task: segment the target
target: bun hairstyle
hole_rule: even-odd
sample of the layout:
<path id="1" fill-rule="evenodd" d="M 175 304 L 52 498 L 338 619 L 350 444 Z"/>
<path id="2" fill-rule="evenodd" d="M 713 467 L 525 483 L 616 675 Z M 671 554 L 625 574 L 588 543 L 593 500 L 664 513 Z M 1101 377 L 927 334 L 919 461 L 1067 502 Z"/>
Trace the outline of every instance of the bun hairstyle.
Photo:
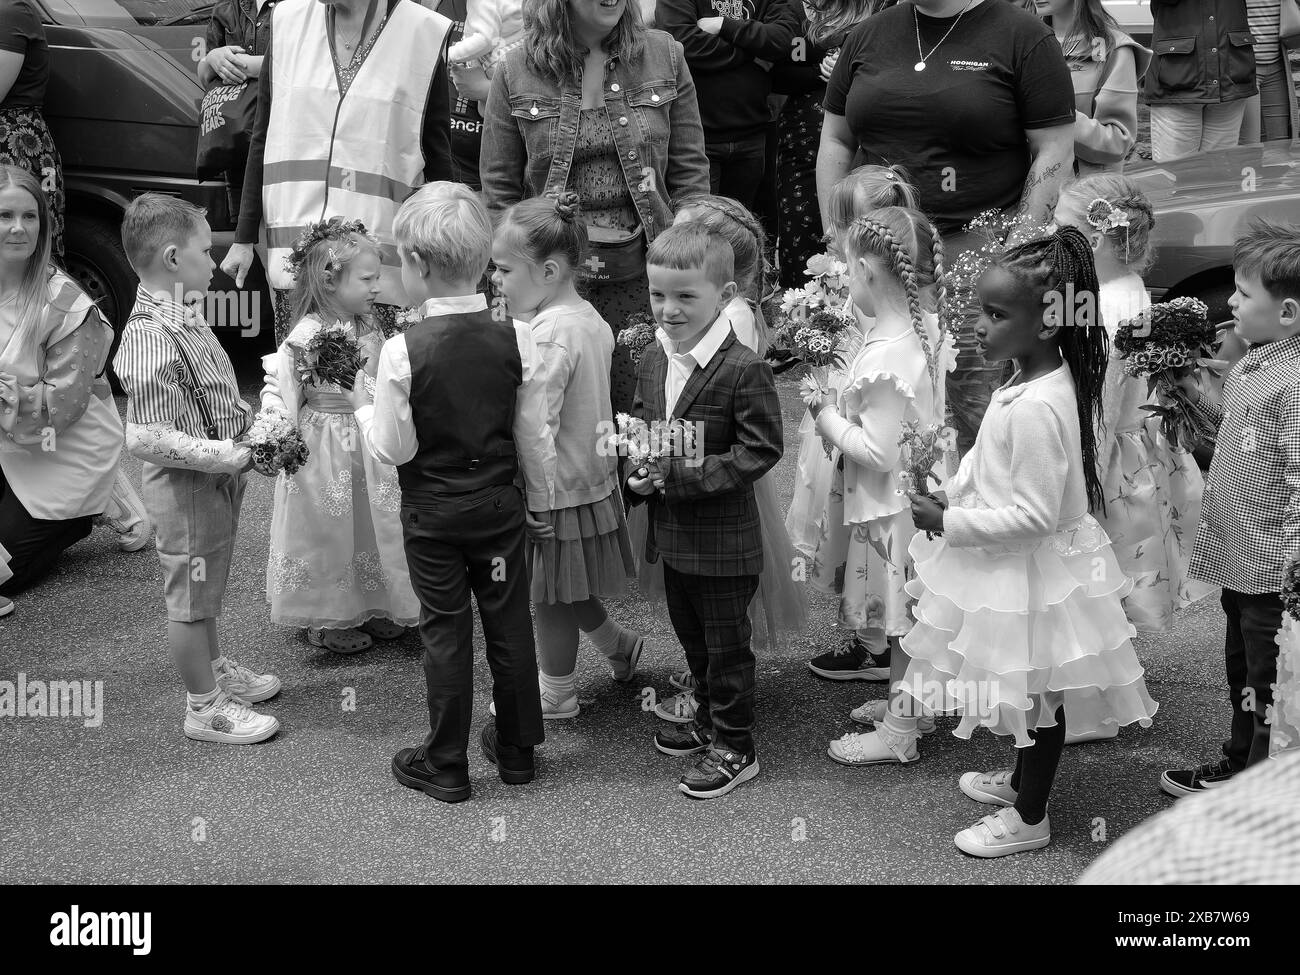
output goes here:
<path id="1" fill-rule="evenodd" d="M 852 170 L 832 188 L 828 205 L 830 226 L 825 229 L 833 236 L 844 233 L 856 218 L 872 210 L 895 207 L 919 211 L 917 192 L 907 171 L 899 166 L 864 165 Z"/>
<path id="2" fill-rule="evenodd" d="M 1087 235 L 1087 227 L 1101 232 L 1117 256 L 1133 271 L 1140 274 L 1149 266 L 1154 256 L 1151 238 L 1156 221 L 1151 203 L 1134 179 L 1119 174 L 1104 173 L 1078 178 L 1062 189 L 1061 197 L 1077 216 L 1080 228 Z"/>
<path id="3" fill-rule="evenodd" d="M 761 311 L 761 303 L 766 292 L 766 235 L 759 221 L 750 210 L 733 198 L 704 194 L 683 198 L 677 205 L 677 212 L 691 211 L 691 223 L 698 223 L 726 238 L 734 252 L 735 278 L 741 297 L 754 303 L 760 355 L 767 349 L 769 340 L 766 324 Z"/>
<path id="4" fill-rule="evenodd" d="M 574 271 L 580 270 L 588 248 L 588 234 L 584 223 L 580 218 L 581 208 L 579 195 L 567 191 L 555 196 L 534 197 L 521 201 L 504 212 L 498 227 L 499 233 L 510 233 L 512 249 L 530 262 L 540 265 L 555 255 L 563 256 Z"/>
<path id="5" fill-rule="evenodd" d="M 1097 470 L 1096 431 L 1103 423 L 1102 389 L 1109 357 L 1109 338 L 1101 321 L 1075 321 L 1060 322 L 1058 342 L 1062 357 L 1069 366 L 1076 384 L 1084 476 L 1090 510 L 1105 512 L 1104 498 Z M 1052 293 L 1064 295 L 1071 284 L 1074 296 L 1092 294 L 1095 309 L 1099 288 L 1091 245 L 1082 231 L 1067 225 L 1049 236 L 1028 241 L 1006 251 L 995 263 L 1020 280 L 1041 299 Z"/>
<path id="6" fill-rule="evenodd" d="M 927 368 L 936 391 L 942 390 L 943 378 L 939 373 L 937 350 L 933 347 L 923 316 L 921 293 L 926 288 L 934 288 L 936 314 L 941 313 L 946 294 L 942 237 L 932 223 L 914 208 L 888 207 L 871 211 L 852 222 L 847 231 L 846 256 L 851 260 L 870 255 L 884 261 L 903 286 L 907 299 L 912 323 L 926 357 Z"/>

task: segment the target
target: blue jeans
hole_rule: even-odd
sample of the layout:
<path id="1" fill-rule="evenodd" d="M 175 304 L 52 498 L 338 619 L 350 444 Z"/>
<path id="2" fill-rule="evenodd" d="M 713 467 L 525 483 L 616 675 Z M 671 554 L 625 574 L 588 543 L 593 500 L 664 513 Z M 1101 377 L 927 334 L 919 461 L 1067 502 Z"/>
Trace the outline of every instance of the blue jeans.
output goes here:
<path id="1" fill-rule="evenodd" d="M 732 197 L 749 209 L 753 210 L 763 176 L 766 153 L 766 131 L 739 141 L 727 142 L 710 142 L 706 140 L 705 151 L 709 163 L 710 189 L 712 194 Z"/>

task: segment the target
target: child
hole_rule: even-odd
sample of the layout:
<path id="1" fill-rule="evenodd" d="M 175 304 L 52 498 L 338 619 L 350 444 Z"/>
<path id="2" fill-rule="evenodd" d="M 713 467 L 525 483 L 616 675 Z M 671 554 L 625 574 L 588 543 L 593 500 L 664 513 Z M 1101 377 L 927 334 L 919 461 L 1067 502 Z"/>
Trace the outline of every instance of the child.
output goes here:
<path id="1" fill-rule="evenodd" d="M 555 506 L 556 452 L 549 426 L 542 363 L 526 322 L 499 322 L 477 289 L 491 256 L 492 231 L 487 212 L 474 193 L 462 184 L 438 181 L 425 184 L 400 206 L 394 221 L 404 287 L 423 319 L 383 344 L 372 405 L 361 373 L 349 394 L 368 451 L 399 470 L 405 548 L 412 582 L 421 604 L 421 632 L 431 730 L 422 745 L 397 751 L 391 766 L 398 782 L 448 803 L 470 798 L 467 754 L 473 693 L 473 595 L 479 604 L 497 716 L 483 727 L 481 749 L 506 784 L 522 784 L 534 779 L 534 746 L 544 739 L 528 593 L 525 526 L 534 538 L 555 536 L 555 529 L 542 520 Z M 528 505 L 514 481 L 521 470 Z"/>
<path id="2" fill-rule="evenodd" d="M 915 527 L 943 535 L 931 540 L 918 531 L 910 545 L 917 577 L 906 588 L 917 600 L 915 625 L 901 643 L 911 658 L 903 691 L 937 710 L 963 712 L 956 734 L 965 739 L 981 724 L 997 734 L 1013 735 L 1018 750 L 1015 771 L 963 774 L 959 786 L 969 798 L 1003 807 L 955 836 L 957 848 L 973 856 L 994 857 L 1044 847 L 1051 841 L 1047 805 L 1067 728 L 1086 733 L 1108 723 L 1149 722 L 1157 707 L 1147 693 L 1120 598 L 1131 588 L 1090 508 L 1102 506 L 1094 433 L 1108 354 L 1105 330 L 1089 320 L 1060 322 L 1044 315 L 1045 297 L 1052 292 L 1096 293 L 1097 285 L 1089 242 L 1076 228 L 1068 227 L 1008 250 L 977 282 L 981 314 L 973 333 L 986 361 L 1015 360 L 1019 371 L 994 394 L 973 449 L 964 458 L 940 503 L 912 494 Z"/>
<path id="3" fill-rule="evenodd" d="M 523 5 L 521 0 L 467 0 L 462 39 L 449 46 L 447 56 L 449 62 L 461 64 L 479 62 L 486 68 L 502 60 L 507 52 L 523 42 Z M 480 115 L 485 113 L 487 101 L 479 101 L 478 108 Z M 435 4 L 425 3 L 431 9 L 435 9 Z"/>
<path id="4" fill-rule="evenodd" d="M 296 282 L 292 297 L 294 327 L 277 352 L 265 358 L 264 367 L 275 379 L 263 389 L 261 405 L 278 407 L 296 423 L 310 452 L 306 463 L 294 476 L 283 472 L 276 478 L 267 574 L 267 598 L 274 623 L 305 627 L 307 643 L 345 655 L 371 648 L 373 638 L 393 641 L 418 621 L 418 606 L 407 569 L 399 517 L 400 493 L 395 469 L 372 458 L 360 445 L 352 406 L 338 383 L 302 384 L 296 366 L 312 336 L 320 327 L 342 322 L 365 356 L 365 389 L 372 388 L 383 337 L 369 319 L 379 288 L 380 259 L 377 245 L 360 224 L 335 218 L 310 226 L 290 253 Z"/>
<path id="5" fill-rule="evenodd" d="M 870 323 L 860 350 L 848 367 L 842 392 L 832 389 L 808 405 L 818 433 L 839 449 L 841 459 L 828 495 L 826 525 L 813 558 L 810 584 L 840 597 L 838 623 L 858 634 L 884 635 L 890 646 L 891 705 L 888 709 L 869 702 L 853 712 L 854 720 L 877 727 L 871 732 L 846 734 L 829 745 L 828 757 L 841 764 L 854 766 L 918 760 L 919 716 L 900 692 L 908 661 L 897 640 L 912 627 L 904 582 L 913 575 L 907 550 L 915 530 L 899 487 L 905 460 L 900 444 L 905 422 L 916 422 L 921 428 L 942 426 L 944 415 L 944 375 L 956 358 L 950 343 L 945 346 L 935 307 L 929 314 L 922 306 L 922 289 L 933 288 L 943 298 L 942 240 L 933 225 L 916 210 L 886 207 L 854 220 L 844 237 L 851 301 Z"/>
<path id="6" fill-rule="evenodd" d="M 828 530 L 826 506 L 839 457 L 827 455 L 810 412 L 802 415 L 795 487 L 785 520 L 786 530 L 796 550 L 811 561 L 824 530 Z M 853 170 L 833 187 L 829 204 L 829 254 L 843 261 L 845 235 L 853 221 L 871 211 L 888 207 L 918 209 L 915 192 L 902 168 L 865 165 Z M 810 670 L 825 679 L 887 681 L 890 665 L 889 646 L 882 632 L 867 634 L 851 633 L 839 646 L 808 661 Z M 827 387 L 845 389 L 847 370 L 861 348 L 863 329 L 870 325 L 849 298 L 843 312 L 855 321 L 841 334 L 840 345 L 844 366 L 829 369 Z"/>
<path id="7" fill-rule="evenodd" d="M 620 595 L 635 568 L 618 480 L 616 455 L 600 450 L 595 430 L 613 427 L 608 380 L 614 341 L 609 326 L 575 290 L 574 269 L 581 266 L 587 246 L 586 230 L 578 215 L 578 195 L 567 192 L 554 199 L 542 197 L 525 200 L 503 213 L 493 242 L 494 286 L 505 299 L 510 316 L 531 322 L 532 335 L 543 363 L 539 380 L 546 388 L 549 428 L 555 441 L 557 458 L 555 506 L 539 519 L 554 529 L 554 538 L 528 544 L 532 600 L 535 607 L 543 719 L 569 718 L 579 714 L 575 667 L 580 629 L 609 660 L 615 681 L 631 682 L 644 645 L 643 637 L 610 620 L 600 599 Z"/>
<path id="8" fill-rule="evenodd" d="M 1269 754 L 1268 711 L 1272 701 L 1278 650 L 1274 639 L 1280 627 L 1283 565 L 1300 550 L 1300 321 L 1300 228 L 1259 220 L 1236 242 L 1234 260 L 1236 290 L 1229 301 L 1237 334 L 1252 346 L 1224 381 L 1222 409 L 1204 397 L 1196 405 L 1218 428 L 1217 444 L 1206 482 L 1201 523 L 1194 543 L 1189 572 L 1192 578 L 1223 588 L 1221 600 L 1227 618 L 1226 661 L 1232 711 L 1231 732 L 1221 761 L 1191 769 L 1164 771 L 1161 789 L 1177 797 L 1221 786 L 1246 767 L 1264 760 Z M 1182 384 L 1194 402 L 1202 395 L 1194 376 Z"/>
<path id="9" fill-rule="evenodd" d="M 771 344 L 759 301 L 764 291 L 763 257 L 766 239 L 758 219 L 736 201 L 726 197 L 698 195 L 681 200 L 674 223 L 695 222 L 724 236 L 733 248 L 738 292 L 721 312 L 742 344 L 761 357 Z M 749 608 L 755 639 L 772 650 L 801 634 L 806 627 L 806 597 L 795 580 L 796 556 L 785 530 L 773 472 L 768 472 L 754 484 L 763 539 L 764 566 L 757 593 Z M 689 668 L 674 675 L 670 682 L 682 692 L 655 706 L 658 717 L 680 724 L 691 721 L 696 705 L 693 695 L 694 684 Z M 663 563 L 642 563 L 641 580 L 644 590 L 663 592 Z M 640 532 L 633 535 L 634 543 L 643 542 L 646 532 L 645 507 L 636 508 Z"/>
<path id="10" fill-rule="evenodd" d="M 1104 425 L 1097 433 L 1099 473 L 1106 508 L 1098 516 L 1124 573 L 1134 581 L 1133 591 L 1123 600 L 1126 613 L 1139 632 L 1168 632 L 1174 611 L 1207 594 L 1208 588 L 1187 580 L 1187 569 L 1195 528 L 1199 521 L 1203 479 L 1193 455 L 1170 445 L 1160 432 L 1159 422 L 1141 407 L 1152 402 L 1146 379 L 1126 375 L 1121 358 L 1112 350 L 1102 394 Z M 1119 326 L 1151 305 L 1140 272 L 1149 264 L 1154 219 L 1150 203 L 1131 179 L 1114 173 L 1081 178 L 1064 190 L 1054 218 L 1058 226 L 1074 226 L 1090 238 L 1100 286 L 1098 305 L 1102 323 L 1112 340 Z M 1119 729 L 1112 724 L 1106 728 L 1113 736 Z"/>
<path id="11" fill-rule="evenodd" d="M 680 418 L 693 425 L 703 456 L 665 458 L 653 473 L 644 467 L 631 471 L 626 483 L 632 503 L 649 498 L 651 530 L 645 552 L 652 562 L 662 554 L 668 611 L 695 681 L 698 707 L 691 724 L 673 726 L 655 734 L 655 748 L 673 756 L 703 755 L 681 780 L 679 790 L 694 798 L 720 797 L 759 773 L 752 731 L 755 672 L 748 607 L 758 587 L 764 561 L 758 510 L 752 485 L 780 460 L 782 449 L 781 409 L 770 367 L 739 342 L 721 313 L 736 293 L 733 250 L 723 236 L 690 222 L 669 227 L 650 246 L 647 258 L 651 306 L 663 335 L 642 354 L 633 412 L 648 423 Z"/>
<path id="12" fill-rule="evenodd" d="M 184 732 L 191 739 L 236 744 L 258 743 L 277 733 L 279 722 L 248 707 L 278 694 L 281 684 L 277 676 L 255 674 L 220 653 L 216 625 L 227 583 L 247 470 L 252 466 L 252 449 L 241 439 L 251 424 L 252 409 L 240 398 L 232 363 L 197 308 L 181 304 L 178 297 L 206 290 L 212 277 L 211 234 L 202 210 L 180 199 L 147 192 L 128 205 L 123 224 L 123 247 L 141 282 L 113 366 L 127 394 L 126 448 L 143 461 L 142 496 L 156 527 L 156 548 L 163 568 L 170 654 L 188 690 Z"/>

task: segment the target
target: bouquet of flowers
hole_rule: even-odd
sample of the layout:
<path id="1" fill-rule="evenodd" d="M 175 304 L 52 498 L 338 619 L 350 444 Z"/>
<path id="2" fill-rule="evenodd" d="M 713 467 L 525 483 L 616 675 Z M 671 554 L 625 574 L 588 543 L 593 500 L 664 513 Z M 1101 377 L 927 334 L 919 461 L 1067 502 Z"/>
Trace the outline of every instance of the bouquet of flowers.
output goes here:
<path id="1" fill-rule="evenodd" d="M 808 369 L 800 385 L 806 402 L 812 402 L 811 397 L 819 397 L 823 394 L 830 367 L 844 367 L 844 357 L 841 348 L 841 335 L 852 323 L 851 319 L 836 312 L 821 310 L 806 316 L 793 316 L 785 319 L 776 336 L 774 346 L 787 350 Z"/>
<path id="2" fill-rule="evenodd" d="M 1272 704 L 1268 707 L 1266 719 L 1270 726 L 1270 755 L 1300 745 L 1300 559 L 1293 558 L 1285 565 L 1281 595 L 1284 610 L 1281 626 L 1275 640 L 1279 647 L 1276 680 Z"/>
<path id="3" fill-rule="evenodd" d="M 638 366 L 645 349 L 656 340 L 656 324 L 652 316 L 644 312 L 637 312 L 627 318 L 626 325 L 617 335 L 616 342 L 629 350 L 629 355 L 634 365 Z"/>
<path id="4" fill-rule="evenodd" d="M 1170 444 L 1190 452 L 1206 437 L 1213 437 L 1215 430 L 1193 407 L 1187 396 L 1178 384 L 1178 380 L 1198 367 L 1216 365 L 1213 358 L 1216 330 L 1208 321 L 1206 304 L 1192 298 L 1182 297 L 1153 305 L 1134 318 L 1122 323 L 1115 334 L 1115 348 L 1123 360 L 1125 374 L 1136 377 L 1147 376 L 1149 393 L 1157 390 L 1167 405 L 1146 404 L 1143 409 L 1161 418 L 1162 432 Z"/>
<path id="5" fill-rule="evenodd" d="M 956 432 L 953 428 L 934 425 L 922 426 L 915 421 L 904 421 L 902 436 L 898 444 L 902 447 L 902 458 L 904 469 L 899 475 L 900 487 L 896 493 L 902 495 L 912 493 L 927 497 L 937 502 L 937 497 L 929 491 L 929 483 L 932 478 L 938 484 L 939 478 L 934 472 L 934 468 L 942 459 L 945 453 L 956 449 Z M 927 531 L 927 538 L 934 538 L 934 533 Z"/>
<path id="6" fill-rule="evenodd" d="M 310 452 L 293 422 L 279 407 L 267 406 L 256 415 L 249 434 L 249 442 L 252 448 L 255 466 L 261 472 L 270 476 L 282 470 L 289 475 L 295 474 L 308 459 Z"/>
<path id="7" fill-rule="evenodd" d="M 617 427 L 614 442 L 618 453 L 628 457 L 634 468 L 645 469 L 647 476 L 656 477 L 662 473 L 659 464 L 666 456 L 693 456 L 696 448 L 696 435 L 694 425 L 682 419 L 648 422 L 625 413 L 618 413 L 615 418 Z"/>
<path id="8" fill-rule="evenodd" d="M 357 372 L 367 361 L 358 344 L 342 322 L 329 325 L 316 324 L 301 346 L 294 345 L 294 367 L 301 384 L 314 386 L 334 383 L 346 390 L 351 390 Z"/>
<path id="9" fill-rule="evenodd" d="M 848 297 L 848 269 L 846 264 L 825 253 L 809 258 L 805 270 L 809 282 L 802 287 L 787 289 L 781 296 L 775 318 L 778 327 L 775 340 L 767 351 L 766 358 L 773 363 L 774 372 L 779 374 L 803 362 L 796 344 L 792 341 L 794 333 L 819 313 L 827 313 L 838 318 Z"/>

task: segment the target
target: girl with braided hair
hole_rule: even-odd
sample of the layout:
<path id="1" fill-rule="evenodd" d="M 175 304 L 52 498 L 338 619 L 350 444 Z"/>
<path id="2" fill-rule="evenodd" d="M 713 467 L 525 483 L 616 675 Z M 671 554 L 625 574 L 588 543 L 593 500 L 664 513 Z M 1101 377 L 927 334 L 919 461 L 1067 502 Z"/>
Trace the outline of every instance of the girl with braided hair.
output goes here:
<path id="1" fill-rule="evenodd" d="M 945 410 L 944 376 L 956 357 L 950 338 L 945 345 L 935 308 L 927 307 L 924 290 L 931 287 L 942 298 L 942 245 L 936 228 L 917 211 L 895 207 L 870 212 L 849 225 L 844 242 L 853 305 L 871 320 L 861 348 L 848 368 L 843 393 L 832 389 L 809 405 L 818 433 L 842 452 L 826 504 L 826 523 L 814 556 L 809 581 L 816 589 L 840 596 L 838 623 L 858 634 L 859 640 L 889 646 L 892 706 L 882 709 L 869 702 L 851 715 L 862 724 L 875 724 L 874 731 L 848 734 L 828 746 L 831 760 L 850 766 L 917 761 L 920 713 L 899 694 L 897 682 L 908 664 L 897 640 L 913 625 L 904 586 L 912 571 L 907 552 L 914 528 L 899 484 L 905 461 L 900 445 L 905 422 L 941 426 Z"/>
<path id="2" fill-rule="evenodd" d="M 916 528 L 940 535 L 932 539 L 918 532 L 910 542 L 916 577 L 906 588 L 916 599 L 916 624 L 901 642 L 911 658 L 902 692 L 935 710 L 962 714 L 955 735 L 967 739 L 979 725 L 1014 738 L 1017 754 L 1015 769 L 961 775 L 958 785 L 966 796 L 1001 808 L 955 836 L 956 847 L 973 856 L 996 857 L 1044 847 L 1051 841 L 1047 805 L 1067 730 L 1087 734 L 1109 725 L 1150 724 L 1157 707 L 1147 693 L 1121 600 L 1132 588 L 1092 511 L 1104 510 L 1094 429 L 1101 418 L 1109 342 L 1088 301 L 1079 313 L 1064 314 L 1057 296 L 1096 294 L 1098 286 L 1091 245 L 1078 229 L 1067 227 L 1010 249 L 978 279 L 980 317 L 973 332 L 986 360 L 1016 362 L 1016 374 L 994 393 L 974 446 L 938 501 L 912 494 L 912 514 Z"/>
<path id="3" fill-rule="evenodd" d="M 1208 594 L 1210 587 L 1187 578 L 1193 538 L 1199 519 L 1204 479 L 1193 455 L 1167 442 L 1158 423 L 1142 406 L 1154 403 L 1146 379 L 1125 374 L 1122 360 L 1111 354 L 1102 393 L 1104 424 L 1097 432 L 1099 474 L 1106 510 L 1098 516 L 1123 570 L 1134 582 L 1133 592 L 1123 600 L 1129 619 L 1140 632 L 1168 632 L 1175 611 Z M 1149 308 L 1150 300 L 1140 275 L 1149 262 L 1154 219 L 1150 202 L 1131 179 L 1114 173 L 1083 178 L 1066 187 L 1054 215 L 1058 226 L 1074 226 L 1090 239 L 1100 285 L 1098 304 L 1102 324 L 1112 339 L 1121 324 Z M 1107 738 L 1118 731 L 1113 725 L 1107 728 Z"/>

